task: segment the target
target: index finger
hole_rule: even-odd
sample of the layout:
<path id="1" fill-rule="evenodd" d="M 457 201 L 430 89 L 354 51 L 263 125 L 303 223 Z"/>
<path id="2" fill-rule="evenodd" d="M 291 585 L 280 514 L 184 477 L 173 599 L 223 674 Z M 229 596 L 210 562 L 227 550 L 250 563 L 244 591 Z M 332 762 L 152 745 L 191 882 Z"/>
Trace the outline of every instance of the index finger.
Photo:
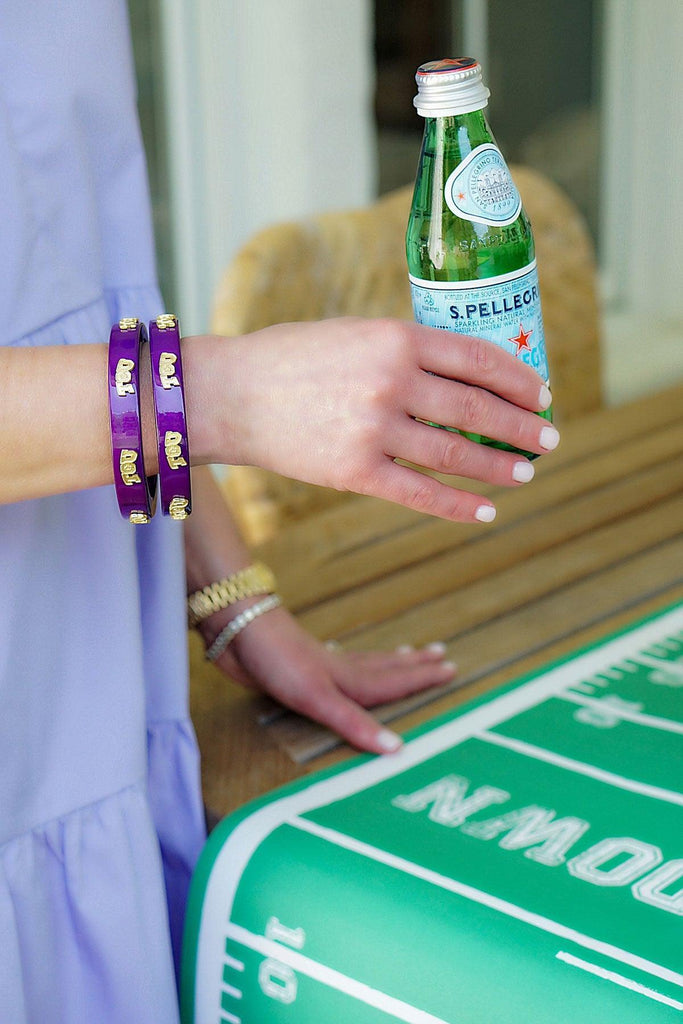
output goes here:
<path id="1" fill-rule="evenodd" d="M 481 387 L 531 411 L 543 411 L 550 407 L 552 397 L 547 384 L 532 367 L 494 343 L 483 339 L 436 328 L 414 325 L 419 332 L 418 345 L 420 365 L 423 370 L 442 377 Z"/>

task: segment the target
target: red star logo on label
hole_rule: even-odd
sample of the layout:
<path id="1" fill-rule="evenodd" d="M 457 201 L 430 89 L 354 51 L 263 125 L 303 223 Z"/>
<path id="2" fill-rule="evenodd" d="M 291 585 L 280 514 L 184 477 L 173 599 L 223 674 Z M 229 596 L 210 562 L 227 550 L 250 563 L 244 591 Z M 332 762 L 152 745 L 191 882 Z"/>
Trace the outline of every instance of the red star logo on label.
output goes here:
<path id="1" fill-rule="evenodd" d="M 507 339 L 517 346 L 517 354 L 518 354 L 525 349 L 530 351 L 530 346 L 528 343 L 528 339 L 533 333 L 533 329 L 526 333 L 523 329 L 523 326 L 520 322 L 520 329 L 519 334 L 515 337 Z"/>
<path id="2" fill-rule="evenodd" d="M 458 192 L 457 197 L 460 201 L 464 200 L 465 198 L 465 193 L 461 192 Z"/>

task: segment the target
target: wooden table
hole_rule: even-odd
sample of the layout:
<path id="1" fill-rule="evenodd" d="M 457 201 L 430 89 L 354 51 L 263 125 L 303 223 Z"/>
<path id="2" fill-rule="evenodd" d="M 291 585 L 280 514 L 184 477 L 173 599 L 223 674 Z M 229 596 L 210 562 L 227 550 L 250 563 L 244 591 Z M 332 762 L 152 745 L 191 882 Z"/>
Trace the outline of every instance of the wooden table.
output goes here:
<path id="1" fill-rule="evenodd" d="M 491 526 L 451 524 L 373 499 L 355 498 L 284 530 L 257 553 L 275 569 L 284 601 L 315 635 L 359 650 L 443 640 L 460 668 L 457 688 L 392 720 L 392 727 L 402 731 L 683 597 L 683 385 L 636 402 L 588 416 L 564 426 L 559 450 L 537 461 L 535 481 L 515 490 L 488 489 L 499 510 Z M 330 748 L 330 736 L 290 714 L 280 715 L 261 698 L 233 686 L 203 660 L 196 637 L 191 640 L 192 710 L 203 758 L 203 780 L 206 804 L 220 815 L 278 785 L 353 753 L 348 747 Z M 325 752 L 302 763 L 292 758 L 315 744 Z"/>

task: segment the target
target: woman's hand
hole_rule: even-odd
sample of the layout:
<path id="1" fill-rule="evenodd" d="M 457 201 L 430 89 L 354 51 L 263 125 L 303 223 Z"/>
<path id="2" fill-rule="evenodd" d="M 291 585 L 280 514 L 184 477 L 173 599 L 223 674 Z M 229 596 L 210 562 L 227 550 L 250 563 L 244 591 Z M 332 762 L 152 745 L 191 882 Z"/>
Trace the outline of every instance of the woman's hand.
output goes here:
<path id="1" fill-rule="evenodd" d="M 535 413 L 549 407 L 551 396 L 536 372 L 492 343 L 403 321 L 349 318 L 271 327 L 238 339 L 201 339 L 211 349 L 216 370 L 202 397 L 202 415 L 214 417 L 201 441 L 211 452 L 209 460 L 256 465 L 308 482 L 390 499 L 420 511 L 459 521 L 491 520 L 496 512 L 489 499 L 445 485 L 434 478 L 395 462 L 399 459 L 430 470 L 510 486 L 532 479 L 533 465 L 522 456 L 478 444 L 457 434 L 428 425 L 428 421 L 479 433 L 540 455 L 558 445 L 558 431 Z M 190 410 L 194 423 L 199 421 L 199 410 Z"/>
<path id="2" fill-rule="evenodd" d="M 401 698 L 431 687 L 446 684 L 454 678 L 456 669 L 452 662 L 445 660 L 444 646 L 437 643 L 418 650 L 403 648 L 391 653 L 348 652 L 323 645 L 306 632 L 284 608 L 278 608 L 255 620 L 237 637 L 215 663 L 234 681 L 264 693 L 295 711 L 328 727 L 356 748 L 377 753 L 386 753 L 398 749 L 402 742 L 399 736 L 378 723 L 366 709 L 381 703 Z"/>
<path id="3" fill-rule="evenodd" d="M 329 648 L 305 631 L 288 611 L 281 606 L 252 621 L 215 662 L 234 681 L 264 693 L 297 712 L 310 717 L 330 728 L 358 748 L 380 753 L 398 748 L 401 741 L 396 735 L 378 724 L 365 708 L 452 681 L 456 667 L 445 659 L 444 645 L 434 644 L 416 652 L 408 648 L 390 653 L 353 653 Z M 211 471 L 204 467 L 193 469 L 193 493 L 196 509 L 184 524 L 188 591 L 194 591 L 249 564 L 251 557 L 241 538 Z M 242 601 L 208 617 L 198 628 L 208 646 L 234 616 L 259 598 Z"/>

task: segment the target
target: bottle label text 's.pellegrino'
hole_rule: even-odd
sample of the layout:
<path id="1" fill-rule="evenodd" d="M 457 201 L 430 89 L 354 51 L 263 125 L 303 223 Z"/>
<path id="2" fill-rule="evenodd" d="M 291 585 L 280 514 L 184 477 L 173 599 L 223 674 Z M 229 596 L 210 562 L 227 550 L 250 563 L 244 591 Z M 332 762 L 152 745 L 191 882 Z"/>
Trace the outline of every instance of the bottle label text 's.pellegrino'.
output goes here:
<path id="1" fill-rule="evenodd" d="M 455 215 L 472 222 L 500 226 L 511 224 L 517 219 L 521 210 L 521 198 L 503 158 L 496 146 L 488 142 L 476 147 L 449 175 L 444 190 L 445 203 Z"/>
<path id="2" fill-rule="evenodd" d="M 415 320 L 419 323 L 486 339 L 493 342 L 533 367 L 544 380 L 549 380 L 536 265 L 535 261 L 517 271 L 479 281 L 453 282 L 428 281 L 410 275 L 411 290 Z"/>

